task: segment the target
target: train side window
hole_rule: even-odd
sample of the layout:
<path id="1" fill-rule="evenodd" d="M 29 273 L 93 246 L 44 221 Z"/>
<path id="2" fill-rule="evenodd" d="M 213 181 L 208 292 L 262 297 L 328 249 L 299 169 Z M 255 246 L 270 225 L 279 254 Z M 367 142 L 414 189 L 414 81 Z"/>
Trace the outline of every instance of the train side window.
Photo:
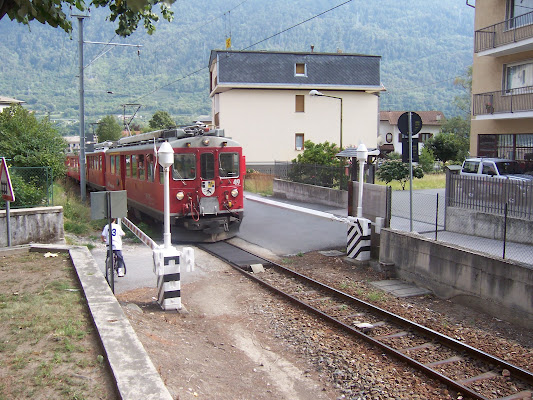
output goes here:
<path id="1" fill-rule="evenodd" d="M 196 179 L 196 159 L 195 154 L 187 153 L 189 154 L 174 154 L 174 162 L 172 172 L 172 176 L 174 180 Z"/>
<path id="2" fill-rule="evenodd" d="M 215 166 L 214 159 L 214 155 L 211 153 L 204 153 L 200 155 L 201 177 L 203 179 L 214 179 L 214 170 Z"/>
<path id="3" fill-rule="evenodd" d="M 131 158 L 131 168 L 132 178 L 136 178 L 137 176 L 137 162 L 136 155 L 132 155 Z"/>
<path id="4" fill-rule="evenodd" d="M 147 161 L 147 165 L 148 181 L 150 182 L 154 182 L 155 171 L 154 170 L 155 166 L 154 165 L 154 158 L 152 154 L 150 154 L 146 156 Z"/>
<path id="5" fill-rule="evenodd" d="M 144 155 L 139 155 L 138 158 L 138 163 L 139 179 L 144 180 L 145 178 L 145 167 L 144 163 L 145 159 Z"/>
<path id="6" fill-rule="evenodd" d="M 127 177 L 130 177 L 131 175 L 131 160 L 129 155 L 126 155 L 125 160 L 125 172 Z"/>
<path id="7" fill-rule="evenodd" d="M 116 163 L 115 167 L 115 171 L 117 175 L 120 175 L 120 157 L 117 155 L 115 158 L 115 163 Z"/>
<path id="8" fill-rule="evenodd" d="M 239 157 L 238 153 L 221 153 L 219 156 L 219 174 L 221 178 L 230 178 L 239 176 Z"/>
<path id="9" fill-rule="evenodd" d="M 110 156 L 110 163 L 111 169 L 110 173 L 113 174 L 115 173 L 115 156 Z"/>

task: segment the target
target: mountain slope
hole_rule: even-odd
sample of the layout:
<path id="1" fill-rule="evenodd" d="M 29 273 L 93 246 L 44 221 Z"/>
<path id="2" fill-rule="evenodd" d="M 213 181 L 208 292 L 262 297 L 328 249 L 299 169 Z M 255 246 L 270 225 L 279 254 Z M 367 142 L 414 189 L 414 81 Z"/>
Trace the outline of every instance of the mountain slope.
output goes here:
<path id="1" fill-rule="evenodd" d="M 135 121 L 147 121 L 156 110 L 166 110 L 179 122 L 185 123 L 210 112 L 207 63 L 211 49 L 223 48 L 227 36 L 232 35 L 232 49 L 309 51 L 312 44 L 317 52 L 342 52 L 381 55 L 382 81 L 388 91 L 381 96 L 381 109 L 443 110 L 448 117 L 458 113 L 451 101 L 462 91 L 453 86 L 453 77 L 463 74 L 472 61 L 473 23 L 474 10 L 458 0 L 431 2 L 413 0 L 407 3 L 388 0 L 372 2 L 354 0 L 320 16 L 314 17 L 342 3 L 322 0 L 291 1 L 221 0 L 179 0 L 174 3 L 175 20 L 171 23 L 159 22 L 155 35 L 149 36 L 141 28 L 126 40 L 115 36 L 113 24 L 105 20 L 107 10 L 96 9 L 84 23 L 84 41 L 125 43 L 141 45 L 139 55 L 135 47 L 112 47 L 86 43 L 84 47 L 86 123 L 91 123 L 108 114 L 132 113 L 137 107 L 121 105 L 129 103 L 142 104 Z M 73 20 L 74 30 L 71 38 L 60 30 L 34 23 L 29 28 L 4 18 L 0 23 L 0 55 L 0 95 L 12 97 L 26 101 L 29 108 L 43 115 L 47 113 L 54 119 L 77 119 L 79 103 L 78 78 L 78 22 Z"/>

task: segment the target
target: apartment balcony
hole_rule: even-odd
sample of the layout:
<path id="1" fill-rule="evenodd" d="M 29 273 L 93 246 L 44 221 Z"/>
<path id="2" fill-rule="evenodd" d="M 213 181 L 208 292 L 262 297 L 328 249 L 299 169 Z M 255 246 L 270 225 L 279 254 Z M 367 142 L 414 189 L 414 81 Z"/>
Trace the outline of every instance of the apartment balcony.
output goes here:
<path id="1" fill-rule="evenodd" d="M 504 21 L 476 31 L 475 36 L 474 51 L 479 55 L 496 57 L 533 50 L 533 11 L 532 12 Z"/>
<path id="2" fill-rule="evenodd" d="M 477 119 L 508 119 L 533 118 L 533 86 L 476 94 L 473 95 L 472 113 Z"/>

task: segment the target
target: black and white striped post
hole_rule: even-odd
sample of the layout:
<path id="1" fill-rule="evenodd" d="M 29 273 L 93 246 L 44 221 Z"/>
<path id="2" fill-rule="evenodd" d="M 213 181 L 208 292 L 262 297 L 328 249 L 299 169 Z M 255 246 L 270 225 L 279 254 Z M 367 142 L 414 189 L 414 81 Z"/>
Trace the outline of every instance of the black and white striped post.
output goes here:
<path id="1" fill-rule="evenodd" d="M 371 221 L 365 218 L 347 217 L 348 228 L 347 245 L 347 257 L 352 258 L 358 261 L 368 261 L 371 257 Z"/>
<path id="2" fill-rule="evenodd" d="M 357 217 L 348 216 L 347 221 L 349 227 L 347 241 L 347 256 L 358 261 L 368 261 L 371 257 L 371 221 L 363 217 L 362 208 L 364 180 L 364 166 L 369 155 L 378 155 L 380 150 L 369 151 L 362 142 L 357 148 L 356 153 L 359 166 L 359 185 L 357 209 Z"/>

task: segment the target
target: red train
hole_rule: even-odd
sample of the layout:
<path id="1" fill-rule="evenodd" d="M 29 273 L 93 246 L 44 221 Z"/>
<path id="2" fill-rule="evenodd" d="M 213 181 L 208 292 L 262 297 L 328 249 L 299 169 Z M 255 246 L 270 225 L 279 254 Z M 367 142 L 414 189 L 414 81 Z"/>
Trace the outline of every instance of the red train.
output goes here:
<path id="1" fill-rule="evenodd" d="M 236 142 L 224 136 L 224 130 L 195 125 L 188 127 L 156 131 L 123 138 L 116 142 L 109 142 L 97 144 L 94 152 L 86 152 L 86 182 L 88 187 L 94 190 L 127 190 L 128 208 L 139 219 L 143 214 L 148 215 L 163 222 L 164 208 L 163 190 L 164 178 L 163 168 L 157 164 L 157 150 L 164 141 L 169 141 L 174 151 L 174 162 L 170 172 L 170 214 L 173 240 L 182 241 L 216 241 L 229 238 L 237 234 L 243 215 L 243 195 L 245 168 L 245 158 L 242 153 L 242 147 Z M 79 156 L 72 154 L 67 156 L 67 175 L 76 180 L 80 181 Z"/>

